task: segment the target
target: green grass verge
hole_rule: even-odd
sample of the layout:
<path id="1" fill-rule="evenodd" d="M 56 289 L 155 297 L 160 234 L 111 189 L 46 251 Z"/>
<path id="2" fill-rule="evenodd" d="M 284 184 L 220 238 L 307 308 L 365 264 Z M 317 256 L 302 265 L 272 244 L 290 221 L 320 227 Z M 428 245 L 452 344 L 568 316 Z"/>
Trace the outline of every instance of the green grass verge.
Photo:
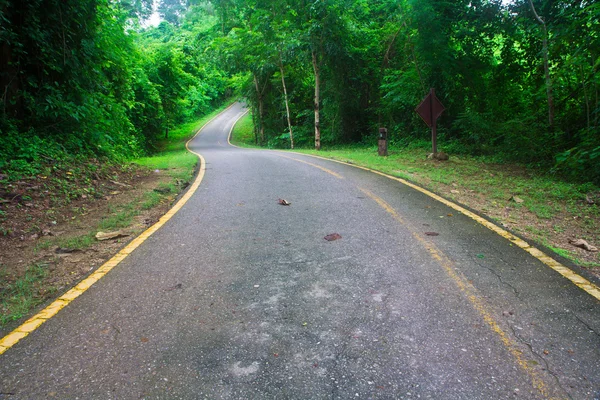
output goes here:
<path id="1" fill-rule="evenodd" d="M 257 147 L 255 144 L 255 136 L 253 126 L 252 116 L 249 112 L 240 119 L 238 121 L 234 127 L 230 140 L 232 144 L 241 147 Z"/>
<path id="2" fill-rule="evenodd" d="M 42 289 L 40 285 L 42 281 L 48 274 L 48 265 L 41 264 L 37 264 L 29 267 L 23 276 L 13 281 L 4 268 L 0 269 L 0 300 L 0 326 L 19 319 L 27 315 L 29 311 L 43 302 L 45 298 L 39 295 Z M 56 292 L 56 289 L 52 287 L 44 287 L 45 294 Z"/>

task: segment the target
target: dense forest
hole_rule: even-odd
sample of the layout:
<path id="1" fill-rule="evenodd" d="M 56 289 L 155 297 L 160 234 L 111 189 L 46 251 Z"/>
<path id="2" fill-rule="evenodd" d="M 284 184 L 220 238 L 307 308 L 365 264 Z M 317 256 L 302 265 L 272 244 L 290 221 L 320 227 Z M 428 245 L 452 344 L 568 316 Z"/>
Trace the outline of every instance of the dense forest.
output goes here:
<path id="1" fill-rule="evenodd" d="M 6 174 L 36 174 L 38 165 L 67 157 L 94 157 L 119 161 L 151 152 L 170 127 L 199 116 L 231 95 L 245 96 L 252 110 L 257 144 L 270 147 L 316 146 L 344 143 L 373 143 L 380 126 L 388 127 L 393 147 L 428 139 L 428 129 L 413 110 L 432 87 L 447 109 L 439 120 L 440 148 L 452 154 L 485 155 L 499 161 L 515 161 L 539 166 L 574 179 L 600 182 L 600 73 L 600 3 L 586 0 L 451 0 L 158 0 L 69 0 L 0 0 L 0 76 L 2 95 L 0 170 Z M 155 7 L 162 20 L 156 27 L 144 25 Z"/>

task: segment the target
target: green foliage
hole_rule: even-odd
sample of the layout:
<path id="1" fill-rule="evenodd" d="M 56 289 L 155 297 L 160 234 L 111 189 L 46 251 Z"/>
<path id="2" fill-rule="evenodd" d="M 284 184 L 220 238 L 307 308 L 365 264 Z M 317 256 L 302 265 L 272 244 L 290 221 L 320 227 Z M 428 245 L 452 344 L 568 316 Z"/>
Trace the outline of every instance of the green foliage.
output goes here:
<path id="1" fill-rule="evenodd" d="M 429 131 L 413 110 L 432 86 L 447 109 L 438 122 L 440 145 L 457 153 L 535 164 L 573 179 L 600 182 L 600 106 L 599 99 L 600 6 L 594 2 L 533 0 L 539 19 L 534 14 L 529 0 L 517 0 L 506 4 L 498 0 L 325 0 L 316 2 L 305 0 L 217 0 L 207 1 L 159 0 L 157 9 L 163 20 L 158 26 L 141 28 L 151 12 L 151 0 L 34 0 L 30 1 L 2 0 L 0 8 L 2 54 L 0 72 L 2 95 L 0 169 L 11 178 L 39 173 L 45 165 L 72 155 L 122 160 L 154 152 L 170 128 L 203 115 L 233 93 L 247 97 L 253 118 L 253 134 L 262 146 L 288 148 L 293 130 L 296 146 L 312 146 L 315 133 L 315 89 L 319 89 L 320 128 L 323 144 L 372 142 L 381 126 L 387 127 L 392 141 L 399 143 L 421 142 L 429 137 Z M 544 60 L 547 53 L 549 74 L 545 75 Z"/>
<path id="2" fill-rule="evenodd" d="M 387 126 L 392 141 L 406 143 L 428 139 L 430 131 L 413 111 L 432 86 L 447 109 L 438 122 L 439 142 L 456 153 L 490 157 L 500 161 L 517 161 L 540 166 L 577 180 L 600 182 L 598 163 L 600 140 L 600 104 L 598 100 L 600 39 L 600 6 L 594 3 L 535 0 L 534 4 L 548 31 L 546 37 L 527 0 L 519 0 L 506 4 L 497 0 L 418 0 L 349 2 L 344 0 L 305 2 L 255 0 L 245 2 L 213 1 L 222 19 L 223 38 L 218 41 L 219 56 L 237 78 L 235 82 L 249 100 L 259 144 L 270 147 L 288 147 L 284 100 L 279 67 L 284 66 L 290 102 L 291 118 L 297 144 L 311 146 L 314 120 L 315 60 L 320 74 L 320 126 L 324 144 L 373 141 L 379 126 Z M 544 38 L 548 40 L 549 78 L 543 74 Z M 550 125 L 549 114 L 555 117 Z"/>
<path id="3" fill-rule="evenodd" d="M 49 165 L 69 159 L 74 161 L 92 157 L 101 157 L 111 161 L 121 161 L 152 152 L 169 127 L 197 118 L 219 103 L 225 91 L 227 79 L 211 56 L 204 52 L 216 33 L 217 19 L 200 6 L 189 9 L 177 1 L 162 1 L 161 10 L 177 16 L 176 26 L 169 22 L 137 32 L 129 28 L 140 28 L 140 21 L 148 17 L 152 6 L 150 0 L 61 0 L 21 2 L 5 0 L 0 5 L 0 38 L 3 56 L 0 62 L 0 81 L 2 85 L 2 111 L 0 115 L 0 127 L 3 143 L 0 147 L 0 171 L 11 180 L 40 173 Z"/>

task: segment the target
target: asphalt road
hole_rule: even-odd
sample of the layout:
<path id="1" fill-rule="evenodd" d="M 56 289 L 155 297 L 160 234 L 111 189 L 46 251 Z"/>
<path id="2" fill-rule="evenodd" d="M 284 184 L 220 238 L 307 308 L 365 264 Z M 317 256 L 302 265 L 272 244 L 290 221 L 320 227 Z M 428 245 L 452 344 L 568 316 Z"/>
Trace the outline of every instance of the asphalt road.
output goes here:
<path id="1" fill-rule="evenodd" d="M 206 158 L 206 174 L 198 191 L 172 219 L 99 282 L 36 331 L 0 356 L 0 399 L 201 399 L 471 399 L 600 398 L 600 306 L 598 301 L 524 251 L 469 218 L 398 182 L 349 166 L 291 153 L 237 149 L 226 144 L 232 121 L 243 112 L 239 103 L 214 120 L 189 146 Z M 326 242 L 325 235 L 339 233 L 341 239 Z M 289 207 L 278 204 L 279 198 L 292 202 Z"/>

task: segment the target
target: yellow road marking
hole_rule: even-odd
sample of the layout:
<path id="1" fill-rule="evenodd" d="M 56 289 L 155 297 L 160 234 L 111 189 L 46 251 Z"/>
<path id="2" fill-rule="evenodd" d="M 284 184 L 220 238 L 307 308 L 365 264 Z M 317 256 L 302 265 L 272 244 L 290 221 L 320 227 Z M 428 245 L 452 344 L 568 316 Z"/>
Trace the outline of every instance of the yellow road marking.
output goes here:
<path id="1" fill-rule="evenodd" d="M 29 319 L 6 336 L 0 339 L 0 354 L 2 354 L 36 329 L 46 321 L 56 315 L 61 309 L 65 307 L 82 294 L 90 287 L 104 276 L 130 254 L 177 213 L 195 193 L 203 179 L 206 169 L 206 163 L 204 159 L 200 154 L 190 150 L 189 143 L 197 137 L 206 126 L 235 104 L 233 104 L 204 124 L 186 144 L 186 149 L 199 157 L 200 161 L 200 170 L 194 182 L 180 200 L 164 215 L 153 225 L 132 241 L 124 248 L 90 275 L 34 316 Z"/>
<path id="2" fill-rule="evenodd" d="M 474 308 L 482 317 L 494 333 L 498 335 L 502 343 L 516 360 L 521 369 L 525 371 L 531 379 L 533 385 L 544 397 L 548 397 L 548 391 L 543 379 L 539 375 L 537 371 L 531 368 L 527 361 L 523 358 L 523 354 L 516 343 L 506 334 L 495 320 L 478 293 L 477 289 L 464 278 L 455 268 L 451 260 L 439 249 L 435 245 L 413 230 L 389 204 L 379 197 L 367 190 L 359 187 L 362 192 L 373 200 L 396 220 L 401 224 L 407 227 L 411 234 L 430 254 L 438 263 L 457 286 L 465 295 Z"/>
<path id="3" fill-rule="evenodd" d="M 517 246 L 526 251 L 531 255 L 570 281 L 596 299 L 600 301 L 600 289 L 599 287 L 538 249 L 507 231 L 466 209 L 429 191 L 401 178 L 395 177 L 379 171 L 346 162 L 308 154 L 291 152 L 287 152 L 311 157 L 346 165 L 363 170 L 397 181 L 422 193 L 465 215 L 510 241 Z"/>
<path id="4" fill-rule="evenodd" d="M 569 280 L 578 287 L 583 290 L 596 299 L 600 301 L 600 289 L 599 287 L 541 251 L 528 243 L 505 230 L 470 211 L 423 188 L 401 178 L 395 177 L 385 173 L 365 167 L 346 162 L 314 155 L 301 153 L 297 153 L 292 151 L 286 151 L 286 153 L 296 154 L 324 160 L 346 165 L 363 170 L 397 181 L 422 193 L 467 216 L 489 229 L 500 235 L 527 252 L 541 262 Z M 290 157 L 285 157 L 317 167 L 329 173 L 333 172 L 320 166 Z M 276 151 L 280 153 L 284 151 Z"/>
<path id="5" fill-rule="evenodd" d="M 319 169 L 339 179 L 343 179 L 345 178 L 341 175 L 333 171 L 321 166 L 302 160 L 297 159 L 292 157 L 284 156 L 280 154 L 279 155 L 280 157 L 306 164 Z"/>

